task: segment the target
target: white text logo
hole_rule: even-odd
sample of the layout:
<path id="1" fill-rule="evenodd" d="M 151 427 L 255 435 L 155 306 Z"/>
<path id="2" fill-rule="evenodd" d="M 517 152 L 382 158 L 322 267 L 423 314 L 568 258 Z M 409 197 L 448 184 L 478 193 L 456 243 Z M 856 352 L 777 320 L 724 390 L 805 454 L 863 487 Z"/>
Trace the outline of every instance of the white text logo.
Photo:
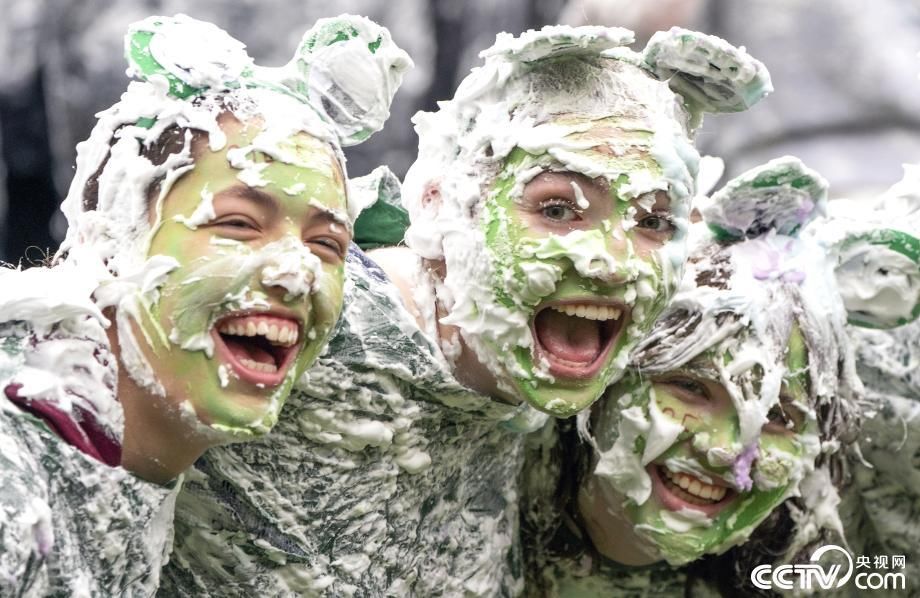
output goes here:
<path id="1" fill-rule="evenodd" d="M 801 590 L 821 589 L 828 590 L 843 587 L 852 577 L 857 588 L 873 590 L 882 589 L 906 589 L 906 575 L 902 572 L 859 571 L 854 575 L 854 566 L 853 559 L 849 552 L 836 545 L 826 545 L 817 549 L 810 557 L 810 563 L 774 566 L 768 564 L 755 567 L 751 574 L 751 580 L 755 587 L 762 589 Z M 822 557 L 831 551 L 842 553 L 847 571 L 841 575 L 844 564 L 836 562 L 826 566 L 819 563 Z M 877 568 L 888 569 L 888 556 L 876 556 L 875 563 Z M 870 560 L 868 556 L 860 556 L 857 561 L 857 568 L 868 568 Z M 902 569 L 906 566 L 905 557 L 898 555 L 891 558 L 893 564 L 899 564 Z"/>

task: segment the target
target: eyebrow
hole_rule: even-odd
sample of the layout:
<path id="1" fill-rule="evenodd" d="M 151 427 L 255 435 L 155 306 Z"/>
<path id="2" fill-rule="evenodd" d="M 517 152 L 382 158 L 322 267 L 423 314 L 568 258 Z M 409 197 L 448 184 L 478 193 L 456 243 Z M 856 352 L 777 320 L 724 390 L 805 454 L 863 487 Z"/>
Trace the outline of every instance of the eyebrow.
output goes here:
<path id="1" fill-rule="evenodd" d="M 641 194 L 629 200 L 630 203 L 642 207 L 640 200 L 647 197 L 653 197 L 653 202 L 648 211 L 653 213 L 658 212 L 669 212 L 672 210 L 671 205 L 672 201 L 666 190 L 656 189 Z M 667 205 L 656 207 L 660 200 L 660 193 L 664 193 L 664 201 Z"/>
<path id="2" fill-rule="evenodd" d="M 327 209 L 319 208 L 315 206 L 311 206 L 316 212 L 313 217 L 321 219 L 325 221 L 330 224 L 342 224 L 341 220 L 334 213 Z"/>
<path id="3" fill-rule="evenodd" d="M 214 197 L 231 196 L 251 201 L 275 212 L 279 209 L 278 202 L 274 196 L 257 188 L 251 187 L 243 183 L 238 183 L 230 187 L 222 190 Z"/>
<path id="4" fill-rule="evenodd" d="M 705 380 L 721 383 L 721 379 L 718 368 L 715 367 L 708 363 L 693 359 L 676 370 L 682 373 L 692 375 Z"/>

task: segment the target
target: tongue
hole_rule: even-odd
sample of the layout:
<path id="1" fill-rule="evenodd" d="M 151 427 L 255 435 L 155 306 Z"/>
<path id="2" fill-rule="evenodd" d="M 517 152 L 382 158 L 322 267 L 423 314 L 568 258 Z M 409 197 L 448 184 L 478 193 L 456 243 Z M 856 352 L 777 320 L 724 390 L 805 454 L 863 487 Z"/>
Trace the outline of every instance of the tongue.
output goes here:
<path id="1" fill-rule="evenodd" d="M 541 344 L 546 351 L 559 359 L 571 362 L 589 364 L 596 359 L 601 350 L 600 325 L 597 321 L 575 316 L 569 316 L 552 309 L 544 309 L 538 316 L 535 322 L 535 329 Z"/>
<path id="2" fill-rule="evenodd" d="M 265 364 L 276 365 L 275 360 L 273 355 L 255 344 L 256 343 L 241 340 L 240 337 L 224 337 L 224 340 L 229 350 L 237 359 L 241 359 L 245 358 L 260 363 Z"/>

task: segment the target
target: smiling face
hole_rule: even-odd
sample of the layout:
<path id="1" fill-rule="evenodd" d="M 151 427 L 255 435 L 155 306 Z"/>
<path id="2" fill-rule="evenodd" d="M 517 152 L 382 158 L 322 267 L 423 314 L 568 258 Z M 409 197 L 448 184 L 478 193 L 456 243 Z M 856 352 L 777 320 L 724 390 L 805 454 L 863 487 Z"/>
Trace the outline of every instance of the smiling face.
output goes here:
<path id="1" fill-rule="evenodd" d="M 628 441 L 639 476 L 651 481 L 649 493 L 634 493 L 628 475 L 592 476 L 581 491 L 580 502 L 594 521 L 603 521 L 602 504 L 633 525 L 634 533 L 645 542 L 645 552 L 655 560 L 662 557 L 672 564 L 683 564 L 708 553 L 720 553 L 745 540 L 770 512 L 795 491 L 805 472 L 813 466 L 819 444 L 814 411 L 809 407 L 806 370 L 807 354 L 801 334 L 794 328 L 788 344 L 785 375 L 778 399 L 771 407 L 755 444 L 741 447 L 739 417 L 732 393 L 740 390 L 741 380 L 732 376 L 728 389 L 719 379 L 724 366 L 714 349 L 704 352 L 681 369 L 641 381 L 634 377 L 612 388 L 611 395 L 624 398 L 606 403 L 595 424 L 600 448 L 610 447 L 612 435 L 623 449 L 622 437 Z M 756 387 L 762 378 L 755 370 L 747 382 Z M 727 363 L 733 361 L 729 352 L 724 357 Z"/>
<path id="2" fill-rule="evenodd" d="M 346 198 L 342 171 L 329 146 L 302 132 L 258 151 L 251 147 L 260 131 L 259 123 L 242 124 L 234 118 L 221 118 L 221 126 L 228 138 L 224 149 L 215 153 L 203 147 L 193 169 L 176 181 L 160 205 L 160 214 L 151 215 L 156 226 L 147 255 L 172 266 L 153 301 L 140 296 L 134 333 L 170 404 L 193 410 L 198 420 L 212 429 L 235 437 L 264 433 L 274 424 L 295 380 L 317 356 L 341 311 L 344 259 L 351 236 L 345 212 Z"/>
<path id="3" fill-rule="evenodd" d="M 520 337 L 514 343 L 481 335 L 482 344 L 502 363 L 498 374 L 515 388 L 514 394 L 553 415 L 570 416 L 591 404 L 623 371 L 628 351 L 648 329 L 674 287 L 683 253 L 668 246 L 682 243 L 686 207 L 684 198 L 673 199 L 661 178 L 661 168 L 648 149 L 650 134 L 645 131 L 629 131 L 612 126 L 608 119 L 587 122 L 577 121 L 560 125 L 568 132 L 557 142 L 563 153 L 530 154 L 519 148 L 512 152 L 494 186 L 481 221 L 491 272 L 491 283 L 480 306 L 491 303 L 506 311 L 524 326 Z M 593 176 L 589 177 L 572 169 L 576 165 Z"/>

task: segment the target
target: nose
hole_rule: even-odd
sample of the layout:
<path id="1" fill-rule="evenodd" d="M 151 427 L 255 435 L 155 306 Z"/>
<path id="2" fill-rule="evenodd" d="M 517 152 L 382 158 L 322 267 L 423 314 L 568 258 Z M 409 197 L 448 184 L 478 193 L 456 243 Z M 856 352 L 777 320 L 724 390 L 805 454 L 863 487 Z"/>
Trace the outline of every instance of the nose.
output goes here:
<path id="1" fill-rule="evenodd" d="M 634 272 L 625 258 L 629 255 L 625 238 L 621 240 L 613 239 L 612 232 L 594 231 L 580 231 L 576 234 L 586 235 L 577 239 L 569 245 L 568 238 L 563 249 L 549 252 L 546 257 L 562 258 L 571 265 L 580 277 L 594 280 L 605 285 L 614 286 L 633 280 L 638 276 L 638 272 Z"/>
<path id="2" fill-rule="evenodd" d="M 313 289 L 317 278 L 321 271 L 321 260 L 316 256 L 297 238 L 288 236 L 281 240 L 266 246 L 262 251 L 263 255 L 263 261 L 261 267 L 261 283 L 270 293 L 283 294 L 283 299 L 288 300 L 309 295 Z"/>

